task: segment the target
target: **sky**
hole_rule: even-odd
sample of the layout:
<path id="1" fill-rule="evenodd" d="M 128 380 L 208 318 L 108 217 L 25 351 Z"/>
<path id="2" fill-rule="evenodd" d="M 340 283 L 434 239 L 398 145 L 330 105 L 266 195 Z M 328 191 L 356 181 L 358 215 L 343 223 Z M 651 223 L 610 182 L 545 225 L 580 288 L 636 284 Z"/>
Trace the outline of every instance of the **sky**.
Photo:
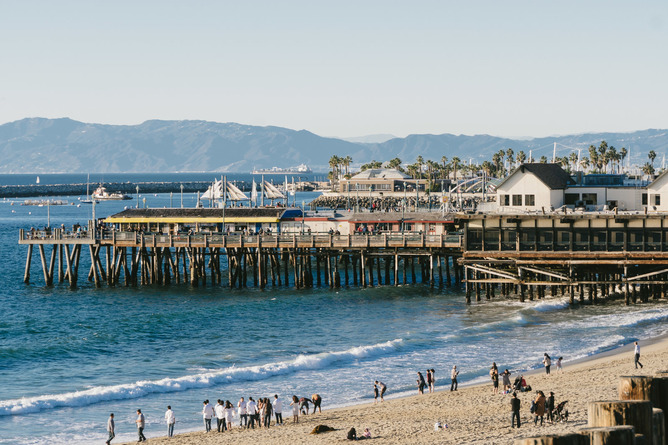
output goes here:
<path id="1" fill-rule="evenodd" d="M 0 124 L 28 117 L 66 117 L 86 122 L 134 125 L 150 119 L 180 120 L 189 119 L 306 129 L 322 136 L 348 137 L 384 133 L 402 137 L 411 134 L 487 134 L 510 137 L 534 137 L 600 131 L 628 131 L 668 127 L 668 3 L 664 0 L 630 1 L 409 1 L 321 0 L 150 1 L 61 1 L 0 0 Z"/>

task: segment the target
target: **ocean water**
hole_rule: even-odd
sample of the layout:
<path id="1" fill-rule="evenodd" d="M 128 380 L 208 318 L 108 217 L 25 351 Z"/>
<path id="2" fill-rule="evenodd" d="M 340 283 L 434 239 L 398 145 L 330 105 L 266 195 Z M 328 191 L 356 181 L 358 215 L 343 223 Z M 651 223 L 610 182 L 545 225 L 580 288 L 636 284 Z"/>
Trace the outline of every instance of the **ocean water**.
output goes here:
<path id="1" fill-rule="evenodd" d="M 556 298 L 524 303 L 499 298 L 466 306 L 461 288 L 436 289 L 421 285 L 334 289 L 250 288 L 242 290 L 208 286 L 194 289 L 186 285 L 102 288 L 97 289 L 85 280 L 89 260 L 84 249 L 78 289 L 71 290 L 65 284 L 44 288 L 37 252 L 33 259 L 31 284 L 22 283 L 27 247 L 17 245 L 18 229 L 46 224 L 47 208 L 0 201 L 0 261 L 3 266 L 0 299 L 0 444 L 81 444 L 106 441 L 105 424 L 110 411 L 115 413 L 118 441 L 135 439 L 134 414 L 138 407 L 147 415 L 146 437 L 166 435 L 163 414 L 169 403 L 177 416 L 176 432 L 203 429 L 200 412 L 203 399 L 236 401 L 241 397 L 269 397 L 276 393 L 286 401 L 292 396 L 322 395 L 324 408 L 368 402 L 373 398 L 373 381 L 378 378 L 387 384 L 389 398 L 414 393 L 415 372 L 435 368 L 438 387 L 449 384 L 449 369 L 456 364 L 461 371 L 460 384 L 485 381 L 491 361 L 516 373 L 539 367 L 544 352 L 572 360 L 667 332 L 668 304 L 663 300 L 627 307 L 617 300 L 596 306 L 570 307 L 564 299 Z M 90 218 L 91 206 L 51 206 L 51 225 L 82 223 Z M 102 202 L 96 209 L 98 217 L 121 210 L 127 203 Z M 151 195 L 146 198 L 151 207 L 169 205 L 169 196 Z M 186 205 L 194 205 L 195 196 L 187 196 Z M 297 200 L 308 200 L 315 195 L 303 194 Z"/>

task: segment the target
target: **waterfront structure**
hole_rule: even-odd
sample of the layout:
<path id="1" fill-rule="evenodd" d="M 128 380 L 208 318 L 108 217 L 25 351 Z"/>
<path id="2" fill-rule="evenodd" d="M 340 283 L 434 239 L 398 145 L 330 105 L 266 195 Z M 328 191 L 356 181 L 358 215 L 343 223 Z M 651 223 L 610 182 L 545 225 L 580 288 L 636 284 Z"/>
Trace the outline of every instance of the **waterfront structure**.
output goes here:
<path id="1" fill-rule="evenodd" d="M 646 194 L 642 195 L 642 203 L 647 206 L 650 211 L 668 212 L 668 170 L 663 171 L 656 179 L 647 186 Z M 662 195 L 664 196 L 662 200 Z"/>
<path id="2" fill-rule="evenodd" d="M 641 210 L 647 203 L 643 201 L 645 183 L 636 180 L 630 181 L 625 175 L 597 174 L 584 175 L 581 171 L 572 176 L 557 164 L 530 163 L 522 165 L 497 186 L 497 205 L 500 212 L 530 212 L 535 211 L 548 212 L 565 206 L 593 210 L 617 209 L 621 211 Z"/>
<path id="3" fill-rule="evenodd" d="M 396 169 L 369 169 L 358 173 L 349 179 L 341 179 L 339 182 L 339 193 L 358 192 L 391 192 L 409 190 L 415 191 L 417 186 L 420 191 L 425 191 L 426 181 L 419 182 L 412 178 L 408 175 Z"/>
<path id="4" fill-rule="evenodd" d="M 479 301 L 481 291 L 489 298 L 498 290 L 504 295 L 517 294 L 523 302 L 527 293 L 530 299 L 543 296 L 549 287 L 553 295 L 568 293 L 572 303 L 577 293 L 582 301 L 587 294 L 589 301 L 611 294 L 623 295 L 628 305 L 631 300 L 665 297 L 668 286 L 668 225 L 664 214 L 646 214 L 638 212 L 573 212 L 568 210 L 546 214 L 493 214 L 457 215 L 463 230 L 464 239 L 461 263 L 466 268 L 467 302 L 474 291 Z"/>

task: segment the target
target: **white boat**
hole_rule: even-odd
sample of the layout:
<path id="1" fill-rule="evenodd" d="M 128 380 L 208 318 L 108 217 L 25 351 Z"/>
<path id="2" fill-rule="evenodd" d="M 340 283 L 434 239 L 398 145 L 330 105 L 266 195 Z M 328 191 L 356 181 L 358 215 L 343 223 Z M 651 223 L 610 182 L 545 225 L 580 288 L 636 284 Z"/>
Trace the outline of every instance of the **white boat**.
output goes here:
<path id="1" fill-rule="evenodd" d="M 269 169 L 253 169 L 252 174 L 307 174 L 313 171 L 305 164 L 301 164 L 296 167 L 282 168 L 277 167 L 273 167 Z"/>
<path id="2" fill-rule="evenodd" d="M 95 200 L 99 201 L 120 200 L 127 200 L 132 199 L 131 196 L 124 194 L 120 192 L 115 192 L 109 193 L 105 187 L 100 186 L 93 192 L 92 197 Z"/>

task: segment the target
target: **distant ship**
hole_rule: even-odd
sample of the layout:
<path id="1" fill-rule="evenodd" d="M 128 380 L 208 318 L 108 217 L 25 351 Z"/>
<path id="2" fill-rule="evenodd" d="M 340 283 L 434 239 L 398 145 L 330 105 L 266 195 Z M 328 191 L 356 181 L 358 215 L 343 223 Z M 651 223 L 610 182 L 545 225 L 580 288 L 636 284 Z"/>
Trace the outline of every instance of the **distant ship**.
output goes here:
<path id="1" fill-rule="evenodd" d="M 299 166 L 286 168 L 273 167 L 269 169 L 253 169 L 252 174 L 307 174 L 313 171 L 305 164 L 300 164 Z"/>
<path id="2" fill-rule="evenodd" d="M 124 194 L 120 192 L 109 193 L 104 186 L 100 186 L 93 192 L 92 196 L 93 200 L 101 201 L 116 200 L 127 200 L 132 199 L 131 196 Z"/>

